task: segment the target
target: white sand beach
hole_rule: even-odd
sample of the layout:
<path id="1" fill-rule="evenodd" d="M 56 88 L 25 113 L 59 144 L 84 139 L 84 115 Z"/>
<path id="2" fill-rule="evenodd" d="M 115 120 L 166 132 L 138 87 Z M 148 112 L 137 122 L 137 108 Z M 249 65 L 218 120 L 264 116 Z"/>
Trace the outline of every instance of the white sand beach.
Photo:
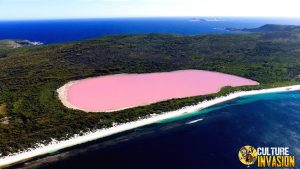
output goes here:
<path id="1" fill-rule="evenodd" d="M 300 85 L 293 85 L 295 86 L 290 86 L 259 90 L 245 91 L 235 92 L 230 94 L 226 96 L 216 98 L 212 100 L 206 101 L 201 102 L 193 106 L 187 106 L 175 111 L 166 112 L 159 115 L 153 114 L 148 118 L 135 121 L 128 123 L 116 125 L 114 127 L 93 131 L 86 133 L 82 136 L 76 135 L 71 138 L 67 140 L 61 141 L 57 141 L 53 140 L 51 144 L 45 145 L 41 145 L 37 148 L 29 149 L 29 150 L 3 157 L 0 157 L 0 167 L 8 165 L 22 161 L 28 159 L 60 150 L 69 147 L 84 143 L 111 135 L 128 130 L 143 126 L 163 120 L 183 115 L 183 114 L 190 113 L 212 106 L 223 102 L 237 98 L 243 96 L 253 95 L 260 94 L 278 92 L 283 92 L 300 90 Z"/>

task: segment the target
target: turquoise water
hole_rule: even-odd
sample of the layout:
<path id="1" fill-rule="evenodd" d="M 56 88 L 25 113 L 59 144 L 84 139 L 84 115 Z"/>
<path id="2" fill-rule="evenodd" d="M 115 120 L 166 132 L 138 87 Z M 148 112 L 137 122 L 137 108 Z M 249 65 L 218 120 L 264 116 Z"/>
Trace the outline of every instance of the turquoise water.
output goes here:
<path id="1" fill-rule="evenodd" d="M 286 147 L 290 147 L 290 154 L 296 156 L 296 168 L 300 168 L 300 91 L 290 92 L 265 94 L 242 97 L 212 107 L 207 109 L 158 123 L 142 127 L 72 148 L 61 152 L 46 159 L 36 160 L 28 165 L 33 164 L 45 169 L 60 168 L 86 168 L 91 169 L 102 168 L 117 169 L 121 168 L 140 169 L 167 168 L 178 169 L 197 169 L 201 168 L 208 169 L 236 169 L 247 168 L 239 160 L 237 156 L 238 151 L 242 146 L 249 145 L 256 147 L 269 146 Z M 250 168 L 257 168 L 254 165 Z"/>
<path id="2" fill-rule="evenodd" d="M 211 112 L 212 111 L 218 110 L 231 106 L 240 105 L 249 103 L 254 102 L 260 100 L 265 100 L 280 99 L 284 99 L 284 97 L 288 98 L 293 97 L 298 98 L 300 97 L 296 94 L 290 95 L 282 95 L 282 92 L 278 92 L 278 93 L 263 94 L 248 96 L 241 97 L 233 102 L 232 101 L 228 101 L 224 103 L 218 104 L 208 108 L 190 113 L 185 114 L 181 116 L 179 116 L 172 118 L 167 119 L 157 122 L 160 123 L 167 123 L 179 120 L 184 119 L 195 116 Z"/>

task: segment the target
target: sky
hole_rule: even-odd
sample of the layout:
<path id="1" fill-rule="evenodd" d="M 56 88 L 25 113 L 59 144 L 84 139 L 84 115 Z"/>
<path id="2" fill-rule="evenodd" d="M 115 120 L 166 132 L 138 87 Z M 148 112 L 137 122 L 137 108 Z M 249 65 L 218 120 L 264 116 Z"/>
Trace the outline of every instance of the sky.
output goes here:
<path id="1" fill-rule="evenodd" d="M 255 17 L 259 16 L 264 17 L 300 17 L 300 12 L 299 8 L 300 4 L 300 0 L 0 0 L 0 20 L 12 20 L 45 19 L 87 18 L 116 18 L 127 17 L 159 17 L 182 16 L 224 16 L 247 17 Z"/>

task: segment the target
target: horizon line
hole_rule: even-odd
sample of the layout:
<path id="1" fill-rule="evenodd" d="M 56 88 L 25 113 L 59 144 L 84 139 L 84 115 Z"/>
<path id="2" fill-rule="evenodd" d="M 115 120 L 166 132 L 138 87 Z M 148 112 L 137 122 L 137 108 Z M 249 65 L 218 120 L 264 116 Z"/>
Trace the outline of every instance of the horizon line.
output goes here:
<path id="1" fill-rule="evenodd" d="M 10 19 L 0 19 L 0 22 L 5 21 L 33 21 L 58 20 L 84 20 L 103 19 L 127 19 L 150 18 L 148 19 L 155 18 L 191 18 L 195 17 L 212 18 L 251 18 L 260 19 L 258 18 L 265 19 L 263 18 L 272 19 L 299 19 L 300 21 L 300 17 L 296 16 L 124 16 L 126 17 L 118 16 L 114 16 L 110 17 L 84 17 L 82 18 L 78 17 L 60 18 L 28 18 Z"/>

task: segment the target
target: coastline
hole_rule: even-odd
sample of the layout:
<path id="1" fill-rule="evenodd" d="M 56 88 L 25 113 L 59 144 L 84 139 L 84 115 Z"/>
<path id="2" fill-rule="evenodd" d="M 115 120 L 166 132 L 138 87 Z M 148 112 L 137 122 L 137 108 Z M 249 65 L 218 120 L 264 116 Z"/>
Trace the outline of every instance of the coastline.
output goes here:
<path id="1" fill-rule="evenodd" d="M 198 104 L 191 106 L 187 106 L 177 110 L 163 113 L 158 115 L 154 114 L 151 115 L 147 118 L 127 123 L 122 124 L 114 125 L 114 127 L 109 128 L 101 129 L 94 131 L 88 132 L 81 136 L 77 135 L 73 136 L 73 137 L 63 141 L 57 141 L 53 140 L 50 144 L 46 145 L 41 145 L 37 148 L 33 148 L 19 153 L 12 154 L 8 156 L 2 157 L 0 159 L 0 167 L 2 167 L 16 163 L 22 161 L 35 157 L 57 151 L 62 149 L 91 141 L 125 131 L 133 129 L 139 127 L 151 124 L 166 119 L 175 117 L 180 116 L 187 113 L 191 113 L 220 103 L 234 99 L 242 96 L 246 96 L 260 94 L 279 92 L 284 92 L 300 90 L 300 85 L 294 85 L 292 86 L 281 87 L 275 88 L 266 89 L 247 91 L 240 91 L 232 93 L 228 95 L 216 98 L 211 100 L 200 102 Z"/>

